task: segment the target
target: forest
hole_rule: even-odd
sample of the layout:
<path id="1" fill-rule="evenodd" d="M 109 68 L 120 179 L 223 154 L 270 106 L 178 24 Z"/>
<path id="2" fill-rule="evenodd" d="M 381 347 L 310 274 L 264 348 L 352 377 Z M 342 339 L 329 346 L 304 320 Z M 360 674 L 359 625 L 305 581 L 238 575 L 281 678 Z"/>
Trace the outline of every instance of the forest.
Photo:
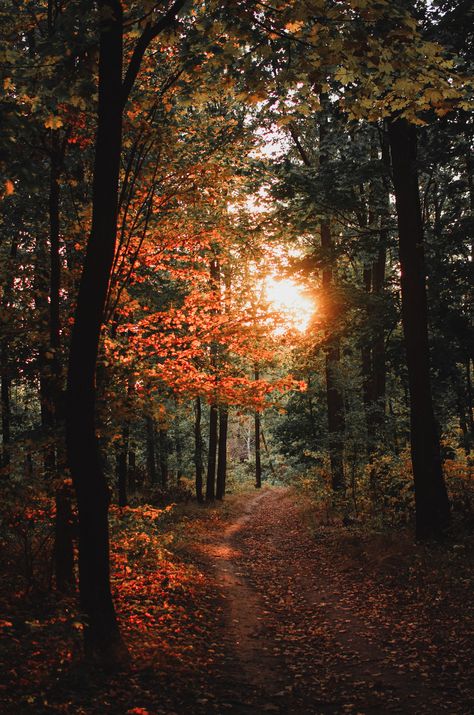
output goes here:
<path id="1" fill-rule="evenodd" d="M 474 96 L 473 7 L 467 0 L 0 0 L 0 127 L 0 711 L 6 715 L 127 715 L 443 713 L 468 715 L 474 711 L 474 414 L 473 410 Z"/>

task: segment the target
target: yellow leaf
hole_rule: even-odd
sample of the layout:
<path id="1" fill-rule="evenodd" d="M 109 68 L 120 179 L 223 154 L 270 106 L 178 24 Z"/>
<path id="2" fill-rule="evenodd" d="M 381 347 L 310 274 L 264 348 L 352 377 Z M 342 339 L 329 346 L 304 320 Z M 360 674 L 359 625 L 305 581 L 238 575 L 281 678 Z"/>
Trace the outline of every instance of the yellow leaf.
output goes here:
<path id="1" fill-rule="evenodd" d="M 11 88 L 14 86 L 11 78 L 10 77 L 6 77 L 3 82 L 3 86 L 5 91 L 9 90 Z"/>
<path id="2" fill-rule="evenodd" d="M 296 32 L 302 28 L 305 22 L 301 21 L 297 20 L 297 21 L 290 22 L 285 25 L 285 29 L 289 31 L 290 32 Z"/>
<path id="3" fill-rule="evenodd" d="M 63 126 L 63 121 L 61 117 L 60 116 L 50 115 L 47 119 L 44 124 L 45 127 L 53 130 L 57 130 Z"/>
<path id="4" fill-rule="evenodd" d="M 347 84 L 355 80 L 355 76 L 352 71 L 345 69 L 347 68 L 339 67 L 335 74 L 335 79 L 343 84 Z"/>
<path id="5" fill-rule="evenodd" d="M 5 181 L 5 194 L 8 196 L 13 194 L 15 190 L 15 188 L 13 182 L 9 179 Z"/>

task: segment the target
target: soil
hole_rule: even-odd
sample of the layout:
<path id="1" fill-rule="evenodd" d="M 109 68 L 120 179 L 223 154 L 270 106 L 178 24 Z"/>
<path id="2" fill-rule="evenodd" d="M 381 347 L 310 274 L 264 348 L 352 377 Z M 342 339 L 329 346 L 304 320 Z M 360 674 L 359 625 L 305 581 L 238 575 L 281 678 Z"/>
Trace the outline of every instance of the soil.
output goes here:
<path id="1" fill-rule="evenodd" d="M 444 603 L 443 622 L 435 620 L 438 603 L 431 601 L 430 583 L 424 595 L 417 580 L 412 584 L 407 576 L 413 555 L 404 550 L 391 554 L 386 542 L 378 557 L 364 551 L 353 537 L 341 535 L 340 529 L 317 524 L 313 534 L 305 522 L 305 514 L 289 490 L 273 488 L 262 492 L 243 502 L 243 513 L 227 526 L 223 538 L 205 547 L 226 604 L 226 623 L 221 638 L 234 658 L 221 663 L 216 679 L 219 700 L 229 712 L 242 713 L 270 712 L 308 715 L 319 713 L 470 713 L 474 711 L 474 702 L 471 682 L 472 647 L 457 658 L 446 656 L 450 649 L 456 652 L 459 641 L 452 628 L 453 612 L 447 622 L 448 603 Z M 463 642 L 473 646 L 473 633 L 471 620 L 468 631 L 463 631 Z M 364 546 L 374 548 L 373 538 Z M 372 569 L 363 561 L 369 557 Z"/>

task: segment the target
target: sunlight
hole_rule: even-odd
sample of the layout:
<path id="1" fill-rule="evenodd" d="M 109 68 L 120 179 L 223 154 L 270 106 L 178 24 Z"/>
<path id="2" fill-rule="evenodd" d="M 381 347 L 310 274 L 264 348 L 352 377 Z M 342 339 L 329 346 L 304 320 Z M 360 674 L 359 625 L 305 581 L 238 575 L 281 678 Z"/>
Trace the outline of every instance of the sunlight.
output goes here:
<path id="1" fill-rule="evenodd" d="M 277 309 L 288 316 L 288 322 L 292 324 L 299 332 L 305 332 L 316 309 L 314 301 L 309 298 L 302 287 L 290 279 L 279 279 L 274 276 L 268 276 L 265 281 L 265 292 L 268 301 Z"/>

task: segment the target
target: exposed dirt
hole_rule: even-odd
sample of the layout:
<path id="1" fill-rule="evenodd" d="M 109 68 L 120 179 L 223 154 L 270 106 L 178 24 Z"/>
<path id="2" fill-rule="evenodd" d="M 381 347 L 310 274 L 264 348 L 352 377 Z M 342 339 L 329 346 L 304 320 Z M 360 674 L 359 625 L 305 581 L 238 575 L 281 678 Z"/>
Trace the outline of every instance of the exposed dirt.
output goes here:
<path id="1" fill-rule="evenodd" d="M 431 588 L 423 594 L 419 585 L 413 589 L 405 576 L 403 559 L 398 555 L 381 569 L 375 558 L 375 575 L 359 555 L 343 553 L 340 533 L 320 525 L 313 535 L 303 522 L 303 513 L 287 489 L 271 489 L 263 492 L 243 503 L 244 512 L 227 527 L 222 541 L 206 546 L 206 550 L 213 563 L 226 602 L 227 628 L 222 638 L 235 659 L 222 663 L 217 680 L 218 698 L 230 712 L 331 713 L 472 713 L 474 705 L 470 672 L 473 654 L 466 649 L 460 658 L 447 657 L 448 650 L 457 648 L 457 637 L 444 610 L 443 623 L 436 620 L 437 603 L 430 602 Z M 472 621 L 462 630 L 464 646 L 472 646 Z M 348 538 L 345 545 L 353 549 L 355 540 Z M 399 573 L 393 574 L 393 565 L 398 567 Z"/>

